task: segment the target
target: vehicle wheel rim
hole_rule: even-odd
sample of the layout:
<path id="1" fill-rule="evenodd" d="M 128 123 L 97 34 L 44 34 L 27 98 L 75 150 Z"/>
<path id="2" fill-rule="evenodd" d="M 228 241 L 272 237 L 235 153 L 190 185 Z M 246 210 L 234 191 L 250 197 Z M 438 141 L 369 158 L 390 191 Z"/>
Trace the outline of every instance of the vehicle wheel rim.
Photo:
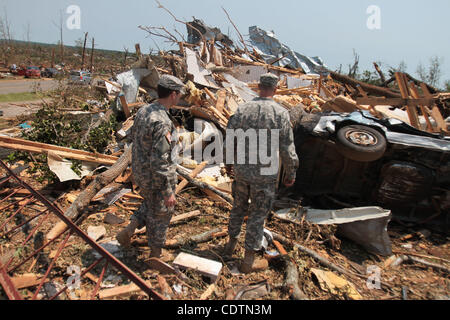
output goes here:
<path id="1" fill-rule="evenodd" d="M 378 140 L 376 136 L 368 132 L 354 129 L 346 133 L 346 139 L 354 144 L 364 146 L 372 146 L 377 144 Z"/>

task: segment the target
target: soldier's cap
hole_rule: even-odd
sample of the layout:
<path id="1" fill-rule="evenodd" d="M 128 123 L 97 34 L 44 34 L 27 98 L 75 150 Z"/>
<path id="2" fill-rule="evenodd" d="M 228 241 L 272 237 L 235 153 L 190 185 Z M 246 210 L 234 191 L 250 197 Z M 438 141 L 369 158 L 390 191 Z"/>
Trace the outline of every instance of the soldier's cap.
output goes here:
<path id="1" fill-rule="evenodd" d="M 178 91 L 184 94 L 186 93 L 185 88 L 185 86 L 181 80 L 174 76 L 168 75 L 162 75 L 158 82 L 158 85 L 171 90 Z"/>
<path id="2" fill-rule="evenodd" d="M 279 78 L 275 75 L 271 73 L 267 73 L 260 76 L 260 84 L 266 87 L 275 88 L 276 88 L 279 80 Z"/>

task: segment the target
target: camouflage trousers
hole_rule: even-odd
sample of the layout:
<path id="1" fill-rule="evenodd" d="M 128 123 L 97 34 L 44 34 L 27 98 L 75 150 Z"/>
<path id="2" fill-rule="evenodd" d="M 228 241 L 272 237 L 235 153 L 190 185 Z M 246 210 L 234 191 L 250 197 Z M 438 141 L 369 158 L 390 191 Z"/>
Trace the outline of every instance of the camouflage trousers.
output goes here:
<path id="1" fill-rule="evenodd" d="M 131 219 L 135 219 L 138 223 L 140 228 L 146 227 L 149 246 L 163 248 L 165 245 L 167 230 L 171 219 L 174 212 L 174 208 L 167 208 L 164 201 L 161 191 L 157 190 L 150 190 L 146 191 L 141 191 L 141 195 L 145 198 L 139 209 L 132 215 Z"/>
<path id="2" fill-rule="evenodd" d="M 275 196 L 275 189 L 276 183 L 265 183 L 261 184 L 251 183 L 242 180 L 236 177 L 232 187 L 232 192 L 234 200 L 233 208 L 230 215 L 228 230 L 230 238 L 238 239 L 245 216 L 248 216 L 245 238 L 245 248 L 249 250 L 260 251 L 261 245 L 264 234 L 264 222 L 272 208 L 272 206 Z M 251 202 L 249 205 L 249 198 Z"/>

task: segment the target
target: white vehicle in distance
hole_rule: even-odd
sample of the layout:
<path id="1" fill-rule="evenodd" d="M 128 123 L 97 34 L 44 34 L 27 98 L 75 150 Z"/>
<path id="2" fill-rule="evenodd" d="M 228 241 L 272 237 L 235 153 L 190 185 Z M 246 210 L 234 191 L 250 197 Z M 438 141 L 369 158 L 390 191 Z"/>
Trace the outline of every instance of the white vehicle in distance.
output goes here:
<path id="1" fill-rule="evenodd" d="M 69 82 L 77 84 L 90 84 L 92 79 L 91 75 L 92 74 L 86 71 L 85 71 L 74 70 L 70 72 Z"/>

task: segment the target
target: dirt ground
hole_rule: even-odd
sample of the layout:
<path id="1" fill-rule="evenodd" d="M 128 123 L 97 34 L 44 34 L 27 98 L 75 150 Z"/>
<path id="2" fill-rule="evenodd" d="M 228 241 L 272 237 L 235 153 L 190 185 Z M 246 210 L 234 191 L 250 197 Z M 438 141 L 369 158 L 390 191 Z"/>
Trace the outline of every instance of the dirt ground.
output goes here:
<path id="1" fill-rule="evenodd" d="M 447 272 L 415 263 L 406 262 L 397 267 L 384 267 L 389 258 L 370 254 L 361 247 L 343 238 L 338 248 L 329 241 L 332 230 L 311 225 L 299 226 L 270 217 L 265 227 L 310 249 L 347 271 L 367 275 L 368 267 L 378 266 L 380 274 L 381 288 L 369 289 L 366 278 L 341 275 L 332 271 L 352 284 L 363 300 L 449 300 L 450 282 Z M 284 285 L 285 269 L 281 257 L 271 259 L 267 271 L 245 275 L 232 273 L 244 254 L 242 233 L 237 250 L 230 261 L 224 261 L 219 254 L 226 242 L 226 237 L 218 237 L 201 244 L 188 242 L 180 248 L 168 250 L 164 256 L 169 265 L 181 251 L 223 263 L 223 268 L 209 299 L 225 300 L 234 298 L 242 287 L 254 284 L 264 284 L 264 290 L 255 291 L 245 299 L 276 300 L 286 300 L 291 298 Z M 149 281 L 155 290 L 170 299 L 185 300 L 198 300 L 210 285 L 210 280 L 192 271 L 185 271 L 184 281 L 174 275 L 163 275 L 149 267 L 146 261 L 149 255 L 145 234 L 134 235 L 132 248 L 121 251 L 120 260 L 145 280 Z M 185 238 L 218 228 L 226 228 L 230 211 L 230 205 L 211 201 L 197 189 L 188 187 L 179 195 L 176 210 L 177 214 L 200 210 L 202 215 L 170 226 L 166 239 Z M 432 233 L 427 237 L 414 236 L 407 240 L 400 240 L 403 236 L 419 231 L 406 228 L 391 221 L 388 229 L 394 253 L 412 255 L 450 268 L 450 257 L 449 238 L 442 234 Z M 293 248 L 284 246 L 299 272 L 299 287 L 310 300 L 347 300 L 352 298 L 348 290 L 331 290 L 320 284 L 313 269 L 330 270 L 308 255 Z M 128 222 L 132 211 L 123 209 L 131 206 L 130 201 L 123 198 L 110 207 L 97 202 L 91 203 L 88 216 L 79 227 L 86 232 L 89 226 L 104 226 L 107 232 L 97 243 L 105 243 L 115 240 L 115 236 Z M 91 248 L 78 237 L 72 235 L 50 275 L 52 281 L 64 283 L 68 277 L 66 268 L 73 265 L 85 268 L 95 261 Z M 39 184 L 24 170 L 20 176 L 38 190 L 42 190 L 50 200 L 56 200 L 61 209 L 67 209 L 70 205 L 67 186 L 45 186 Z M 19 244 L 24 238 L 24 232 L 17 232 L 10 238 L 0 239 L 0 257 L 13 248 L 18 258 L 32 251 L 29 243 L 18 252 Z M 36 274 L 45 272 L 50 260 L 42 261 L 42 256 L 32 268 L 32 259 L 15 271 L 14 275 L 32 272 Z M 82 278 L 82 287 L 72 299 L 86 299 L 96 285 L 91 279 Z M 54 215 L 38 229 L 45 235 L 59 221 Z M 123 219 L 124 223 L 115 226 L 104 222 L 104 218 L 109 213 Z M 136 292 L 109 299 L 147 299 L 146 294 Z M 0 226 L 14 211 L 14 206 L 0 214 Z M 119 273 L 109 267 L 103 279 L 113 278 Z M 94 277 L 100 277 L 103 268 L 99 266 L 90 271 Z M 119 280 L 114 282 L 113 287 L 127 284 L 126 279 L 119 274 Z M 21 290 L 23 295 L 30 298 L 36 287 Z M 28 206 L 23 214 L 27 216 L 41 208 Z M 44 249 L 44 257 L 57 249 L 56 244 Z M 161 284 L 162 276 L 171 289 Z M 275 251 L 275 247 L 271 245 L 268 250 Z M 11 228 L 15 224 L 9 223 L 6 227 Z M 73 185 L 72 191 L 81 186 Z"/>

